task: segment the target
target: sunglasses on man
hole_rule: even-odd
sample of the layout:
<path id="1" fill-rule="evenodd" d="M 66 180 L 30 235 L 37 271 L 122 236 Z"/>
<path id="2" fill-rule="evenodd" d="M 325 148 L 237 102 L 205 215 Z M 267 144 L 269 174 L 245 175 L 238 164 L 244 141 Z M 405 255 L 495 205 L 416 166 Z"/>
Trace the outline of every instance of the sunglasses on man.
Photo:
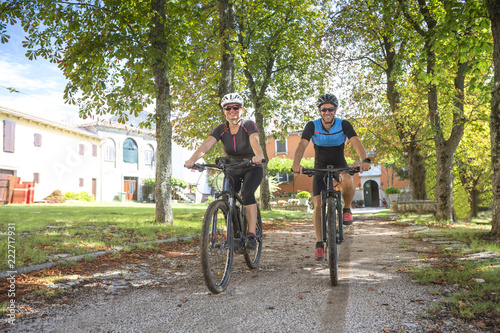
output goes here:
<path id="1" fill-rule="evenodd" d="M 231 111 L 231 109 L 234 110 L 238 110 L 242 107 L 241 106 L 235 105 L 231 106 L 227 106 L 223 108 L 227 111 Z"/>
<path id="2" fill-rule="evenodd" d="M 321 108 L 320 111 L 324 113 L 325 112 L 335 112 L 335 108 Z"/>

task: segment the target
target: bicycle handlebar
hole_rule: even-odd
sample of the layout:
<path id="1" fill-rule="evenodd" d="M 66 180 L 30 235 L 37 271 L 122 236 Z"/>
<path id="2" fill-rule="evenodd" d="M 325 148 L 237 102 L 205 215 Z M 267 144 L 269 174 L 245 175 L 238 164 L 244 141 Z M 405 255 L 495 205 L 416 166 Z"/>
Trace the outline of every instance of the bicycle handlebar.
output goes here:
<path id="1" fill-rule="evenodd" d="M 303 168 L 302 170 L 302 174 L 308 175 L 310 177 L 314 175 L 315 174 L 322 174 L 322 173 L 326 174 L 330 173 L 337 174 L 343 173 L 341 172 L 346 171 L 352 176 L 356 173 L 360 172 L 360 168 L 359 166 L 353 167 L 333 168 L 332 166 L 328 166 L 326 169 L 314 168 L 309 169 Z"/>
<path id="2" fill-rule="evenodd" d="M 244 159 L 240 161 L 232 163 L 229 163 L 230 160 L 227 158 L 216 158 L 216 163 L 214 164 L 207 164 L 195 163 L 191 169 L 193 169 L 199 171 L 203 171 L 208 168 L 215 168 L 223 170 L 229 168 L 242 167 L 254 165 L 251 159 Z M 262 163 L 266 163 L 266 159 L 262 159 Z"/>

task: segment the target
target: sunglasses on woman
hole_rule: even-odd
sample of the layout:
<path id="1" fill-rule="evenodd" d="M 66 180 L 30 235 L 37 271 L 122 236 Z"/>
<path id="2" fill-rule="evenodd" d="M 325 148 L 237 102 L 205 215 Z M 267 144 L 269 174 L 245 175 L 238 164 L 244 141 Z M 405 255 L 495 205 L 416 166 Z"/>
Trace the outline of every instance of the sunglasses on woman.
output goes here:
<path id="1" fill-rule="evenodd" d="M 228 106 L 223 108 L 227 111 L 230 111 L 231 109 L 235 110 L 239 110 L 241 106 L 235 105 L 231 106 Z"/>

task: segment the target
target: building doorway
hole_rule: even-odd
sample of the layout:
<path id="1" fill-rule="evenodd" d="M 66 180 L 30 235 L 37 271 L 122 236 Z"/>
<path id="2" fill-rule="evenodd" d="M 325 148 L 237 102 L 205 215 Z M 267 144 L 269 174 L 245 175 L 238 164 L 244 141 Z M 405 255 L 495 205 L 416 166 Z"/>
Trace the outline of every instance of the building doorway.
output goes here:
<path id="1" fill-rule="evenodd" d="M 136 177 L 124 177 L 124 191 L 126 194 L 126 200 L 128 201 L 133 200 L 137 200 L 137 182 L 138 178 Z"/>
<path id="2" fill-rule="evenodd" d="M 379 188 L 378 183 L 372 180 L 369 180 L 364 183 L 363 188 L 365 207 L 379 207 Z"/>

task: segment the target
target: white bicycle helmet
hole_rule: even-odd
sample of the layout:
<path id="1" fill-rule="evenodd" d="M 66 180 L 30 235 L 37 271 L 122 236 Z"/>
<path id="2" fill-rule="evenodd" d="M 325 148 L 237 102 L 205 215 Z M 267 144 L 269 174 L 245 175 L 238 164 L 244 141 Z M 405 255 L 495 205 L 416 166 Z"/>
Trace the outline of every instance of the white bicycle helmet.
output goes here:
<path id="1" fill-rule="evenodd" d="M 221 106 L 223 107 L 228 104 L 233 104 L 233 103 L 241 105 L 243 108 L 243 99 L 239 94 L 235 93 L 229 93 L 224 96 L 221 101 Z"/>

